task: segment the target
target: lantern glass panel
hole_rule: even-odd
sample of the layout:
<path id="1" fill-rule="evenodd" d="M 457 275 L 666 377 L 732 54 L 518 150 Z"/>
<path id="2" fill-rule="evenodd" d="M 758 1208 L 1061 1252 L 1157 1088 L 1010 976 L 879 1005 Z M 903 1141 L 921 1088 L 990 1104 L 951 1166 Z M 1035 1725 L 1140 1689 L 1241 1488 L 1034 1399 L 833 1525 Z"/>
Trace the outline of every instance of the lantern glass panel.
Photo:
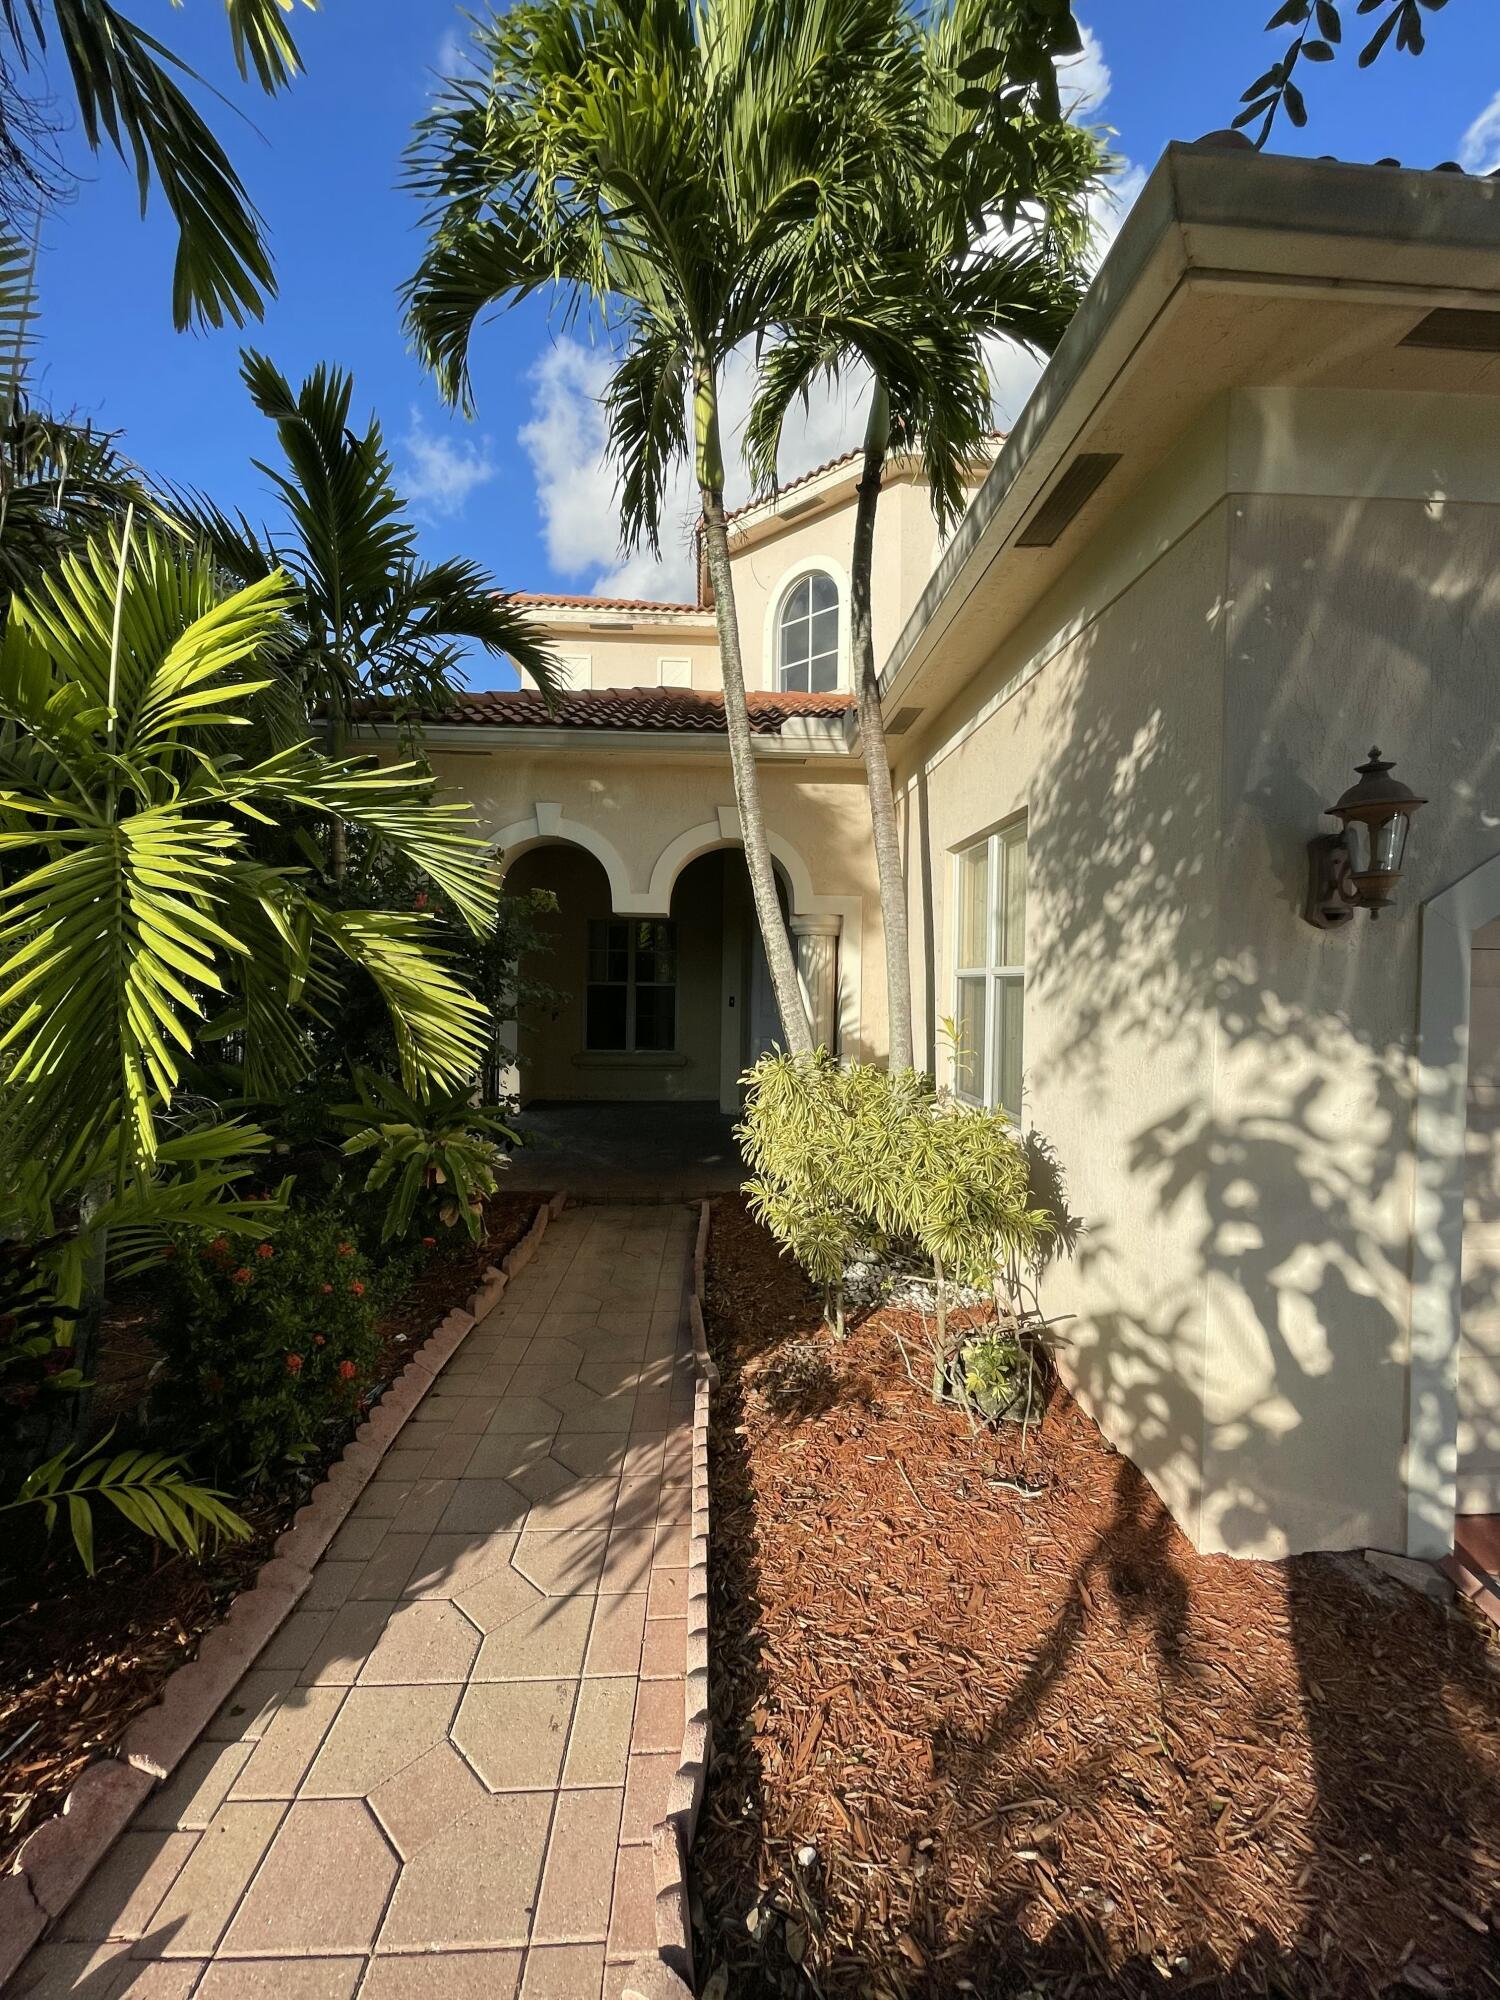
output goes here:
<path id="1" fill-rule="evenodd" d="M 1408 815 L 1396 811 L 1373 828 L 1371 839 L 1373 866 L 1376 872 L 1395 875 L 1401 870 L 1409 822 Z"/>

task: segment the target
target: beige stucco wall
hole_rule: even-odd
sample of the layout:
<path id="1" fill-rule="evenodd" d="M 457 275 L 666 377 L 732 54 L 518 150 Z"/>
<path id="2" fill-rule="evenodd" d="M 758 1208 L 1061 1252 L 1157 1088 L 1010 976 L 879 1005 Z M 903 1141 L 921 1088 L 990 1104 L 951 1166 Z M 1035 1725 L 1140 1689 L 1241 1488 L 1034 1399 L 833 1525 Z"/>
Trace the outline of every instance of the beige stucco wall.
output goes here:
<path id="1" fill-rule="evenodd" d="M 776 620 L 785 591 L 802 575 L 817 567 L 833 576 L 840 591 L 841 687 L 849 688 L 849 578 L 855 510 L 853 500 L 807 520 L 781 524 L 770 538 L 736 539 L 731 528 L 731 551 L 747 687 L 768 690 L 776 686 Z M 893 478 L 882 491 L 876 519 L 871 608 L 877 661 L 890 650 L 933 570 L 938 554 L 937 534 L 925 486 L 908 477 Z"/>
<path id="2" fill-rule="evenodd" d="M 1181 1149 L 1193 1145 L 1195 1112 L 1211 1092 L 1214 832 L 1222 639 L 1210 614 L 1222 587 L 1226 522 L 1222 509 L 1179 542 L 1080 633 L 1055 641 L 1059 606 L 1044 604 L 947 715 L 905 755 L 896 777 L 906 802 L 911 931 L 917 960 L 918 1045 L 938 1067 L 946 1060 L 936 1022 L 953 1011 L 952 852 L 1018 812 L 1028 815 L 1027 985 L 1025 1027 L 1025 1120 L 1055 1144 L 1089 1232 L 1080 1256 L 1052 1282 L 1049 1306 L 1073 1318 L 1062 1365 L 1081 1400 L 1142 1466 L 1185 1523 L 1197 1520 L 1202 1439 L 1201 1366 L 1204 1334 L 1203 1189 L 1182 1173 Z M 1107 570 L 1109 550 L 1093 550 L 1090 569 Z"/>
<path id="3" fill-rule="evenodd" d="M 1475 935 L 1472 965 L 1469 1072 L 1468 1076 L 1466 1205 L 1462 1260 L 1463 1323 L 1458 1376 L 1458 1511 L 1490 1513 L 1500 1511 L 1500 920 L 1486 925 Z"/>
<path id="4" fill-rule="evenodd" d="M 1116 1441 L 1140 1463 L 1201 1547 L 1250 1554 L 1349 1545 L 1405 1546 L 1404 1465 L 1412 1239 L 1412 1110 L 1421 904 L 1500 848 L 1500 402 L 1277 392 L 1236 394 L 1180 442 L 1170 461 L 1095 538 L 956 704 L 905 751 L 901 764 L 923 1029 L 951 1007 L 950 850 L 1016 811 L 1030 815 L 1026 1115 L 1057 1144 L 1090 1232 L 1079 1260 L 1052 1280 L 1051 1306 L 1079 1313 L 1065 1371 Z M 1397 911 L 1326 934 L 1301 923 L 1306 842 L 1374 739 L 1433 800 L 1418 821 Z"/>
<path id="5" fill-rule="evenodd" d="M 559 624 L 548 628 L 548 640 L 568 668 L 572 685 L 579 687 L 653 687 L 674 683 L 664 671 L 664 663 L 688 661 L 691 687 L 708 690 L 722 686 L 717 643 L 711 632 L 707 636 L 693 628 L 685 636 L 674 632 L 641 634 L 633 631 L 595 630 L 579 623 Z"/>

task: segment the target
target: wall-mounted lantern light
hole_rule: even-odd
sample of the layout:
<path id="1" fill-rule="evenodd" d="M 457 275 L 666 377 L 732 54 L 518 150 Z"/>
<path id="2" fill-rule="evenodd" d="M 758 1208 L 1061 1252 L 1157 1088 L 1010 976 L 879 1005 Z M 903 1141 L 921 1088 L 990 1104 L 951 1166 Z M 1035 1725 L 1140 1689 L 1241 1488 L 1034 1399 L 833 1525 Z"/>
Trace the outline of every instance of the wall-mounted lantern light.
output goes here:
<path id="1" fill-rule="evenodd" d="M 1389 905 L 1402 869 L 1411 820 L 1426 801 L 1390 775 L 1394 762 L 1382 759 L 1378 748 L 1372 748 L 1368 761 L 1357 766 L 1360 777 L 1326 812 L 1341 821 L 1341 832 L 1317 836 L 1309 842 L 1310 872 L 1306 920 L 1320 928 L 1335 928 L 1351 920 L 1356 909 L 1364 908 L 1375 918 Z"/>

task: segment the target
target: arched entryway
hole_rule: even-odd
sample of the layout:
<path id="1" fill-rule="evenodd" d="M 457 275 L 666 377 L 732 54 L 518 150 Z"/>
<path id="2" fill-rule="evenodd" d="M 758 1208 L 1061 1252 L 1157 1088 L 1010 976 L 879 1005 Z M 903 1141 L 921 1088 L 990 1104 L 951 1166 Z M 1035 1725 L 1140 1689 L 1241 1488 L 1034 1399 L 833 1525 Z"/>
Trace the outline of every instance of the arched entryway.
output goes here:
<path id="1" fill-rule="evenodd" d="M 550 990 L 529 1000 L 503 1038 L 516 1056 L 516 1085 L 523 1102 L 699 1103 L 727 1112 L 739 1109 L 739 1076 L 759 1052 L 781 1038 L 740 846 L 725 844 L 689 859 L 663 887 L 659 914 L 620 909 L 615 885 L 599 856 L 568 840 L 534 839 L 506 870 L 508 890 L 547 890 L 557 907 L 534 919 L 546 945 L 520 966 L 525 986 Z M 829 939 L 829 983 L 824 1008 L 835 1021 L 836 925 L 821 915 L 800 921 L 793 913 L 793 887 L 778 865 L 778 887 L 784 913 L 801 943 L 807 922 Z"/>

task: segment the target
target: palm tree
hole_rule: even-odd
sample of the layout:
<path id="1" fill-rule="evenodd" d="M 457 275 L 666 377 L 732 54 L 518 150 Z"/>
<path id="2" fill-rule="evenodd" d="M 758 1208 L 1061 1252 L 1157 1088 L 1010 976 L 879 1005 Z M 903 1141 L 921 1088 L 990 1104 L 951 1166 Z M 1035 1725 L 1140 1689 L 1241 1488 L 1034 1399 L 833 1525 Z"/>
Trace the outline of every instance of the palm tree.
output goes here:
<path id="1" fill-rule="evenodd" d="M 760 483 L 774 483 L 780 438 L 789 409 L 821 377 L 864 371 L 872 379 L 851 555 L 851 648 L 885 937 L 891 1069 L 910 1070 L 915 1062 L 906 894 L 873 639 L 871 599 L 877 508 L 890 453 L 920 454 L 939 527 L 949 528 L 967 504 L 966 479 L 981 463 L 993 412 L 985 345 L 1002 338 L 1050 353 L 1081 298 L 1079 263 L 1088 235 L 1084 199 L 1102 169 L 1099 149 L 1089 133 L 1028 110 L 1025 95 L 1011 97 L 1020 112 L 1003 145 L 983 137 L 1008 51 L 995 45 L 991 0 L 955 0 L 919 23 L 895 0 L 894 13 L 907 19 L 920 49 L 920 148 L 915 157 L 891 161 L 879 215 L 856 260 L 820 258 L 801 267 L 798 298 L 763 361 L 746 441 Z"/>
<path id="2" fill-rule="evenodd" d="M 449 706 L 465 643 L 508 657 L 550 693 L 556 678 L 551 655 L 480 565 L 462 558 L 426 564 L 417 555 L 415 529 L 398 494 L 379 422 L 372 417 L 361 432 L 351 428 L 352 377 L 345 370 L 319 365 L 295 393 L 286 377 L 263 355 L 246 351 L 241 371 L 255 406 L 275 424 L 286 470 L 262 465 L 283 505 L 289 533 L 255 530 L 243 514 L 231 517 L 197 495 L 182 499 L 182 517 L 199 533 L 226 574 L 245 585 L 281 571 L 295 583 L 290 642 L 281 649 L 282 672 L 294 685 L 299 710 L 325 716 L 330 752 L 341 757 L 361 703 L 380 703 L 403 722 Z M 343 873 L 344 833 L 334 822 L 334 873 Z"/>
<path id="3" fill-rule="evenodd" d="M 813 1041 L 773 873 L 752 746 L 725 515 L 719 381 L 726 358 L 782 314 L 795 266 L 825 243 L 850 243 L 879 205 L 879 170 L 892 150 L 909 145 L 916 98 L 906 86 L 910 37 L 893 31 L 891 8 L 874 0 L 590 0 L 521 6 L 476 31 L 476 74 L 457 81 L 418 131 L 410 179 L 429 204 L 429 250 L 408 291 L 409 327 L 448 396 L 469 402 L 468 355 L 475 322 L 487 308 L 551 288 L 570 312 L 595 309 L 616 344 L 618 362 L 605 401 L 627 546 L 657 546 L 664 489 L 673 461 L 692 454 L 721 650 L 729 749 L 748 873 L 784 1034 L 793 1052 L 808 1052 Z"/>
<path id="4" fill-rule="evenodd" d="M 259 220 L 228 157 L 176 79 L 198 80 L 170 48 L 104 0 L 0 0 L 0 222 L 29 227 L 37 211 L 69 184 L 53 150 L 49 94 L 64 77 L 72 90 L 84 139 L 96 155 L 108 142 L 134 170 L 143 210 L 153 181 L 165 199 L 179 230 L 172 305 L 177 328 L 258 319 L 276 287 Z M 296 0 L 223 0 L 238 72 L 272 95 L 292 82 L 302 64 L 286 20 Z M 64 60 L 46 67 L 55 48 Z"/>
<path id="5" fill-rule="evenodd" d="M 421 913 L 335 907 L 318 894 L 303 868 L 269 865 L 256 852 L 256 831 L 309 810 L 365 830 L 422 870 L 477 935 L 495 922 L 496 896 L 488 852 L 465 806 L 435 802 L 432 779 L 411 766 L 322 757 L 306 740 L 242 761 L 231 744 L 252 734 L 257 704 L 275 680 L 264 659 L 296 597 L 279 572 L 223 599 L 211 562 L 199 549 L 130 524 L 63 558 L 33 591 L 14 597 L 0 648 L 0 1049 L 7 1068 L 0 1136 L 11 1175 L 45 1161 L 75 1179 L 82 1160 L 117 1186 L 148 1181 L 163 1156 L 185 1069 L 205 1035 L 233 1030 L 243 1045 L 248 1093 L 265 1097 L 293 1078 L 307 1055 L 297 1022 L 328 1012 L 346 965 L 368 974 L 389 1007 L 408 1087 L 471 1076 L 484 1050 L 485 1012 L 431 948 L 435 920 Z"/>

